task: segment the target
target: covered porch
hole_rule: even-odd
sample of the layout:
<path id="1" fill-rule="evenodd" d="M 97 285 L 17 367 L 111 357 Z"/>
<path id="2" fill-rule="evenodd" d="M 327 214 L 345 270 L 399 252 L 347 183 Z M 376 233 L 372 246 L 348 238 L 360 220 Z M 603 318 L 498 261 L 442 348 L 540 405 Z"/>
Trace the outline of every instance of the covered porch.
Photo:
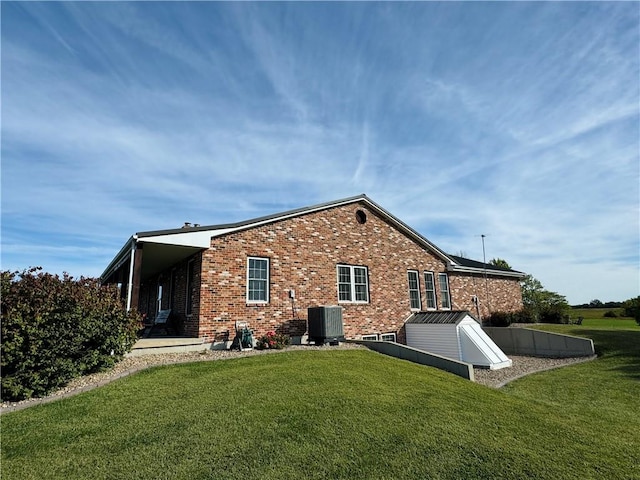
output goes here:
<path id="1" fill-rule="evenodd" d="M 175 234 L 138 233 L 129 239 L 101 276 L 102 284 L 118 284 L 120 296 L 127 309 L 136 311 L 143 314 L 146 327 L 152 326 L 159 311 L 166 309 L 171 310 L 170 331 L 164 332 L 175 334 L 177 338 L 192 337 L 197 339 L 199 335 L 197 306 L 199 299 L 200 253 L 209 246 L 210 236 L 207 232 L 186 230 Z"/>

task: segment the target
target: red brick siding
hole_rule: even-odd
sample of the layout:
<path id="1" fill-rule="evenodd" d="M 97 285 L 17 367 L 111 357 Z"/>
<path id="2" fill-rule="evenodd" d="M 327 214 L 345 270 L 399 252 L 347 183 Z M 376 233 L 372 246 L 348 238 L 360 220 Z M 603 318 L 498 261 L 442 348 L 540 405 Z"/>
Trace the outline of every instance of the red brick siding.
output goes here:
<path id="1" fill-rule="evenodd" d="M 293 218 L 212 239 L 210 248 L 202 253 L 198 335 L 214 339 L 225 339 L 233 330 L 235 320 L 248 320 L 257 335 L 276 330 L 293 335 L 302 335 L 306 329 L 307 307 L 338 304 L 336 264 L 360 265 L 368 267 L 370 300 L 367 305 L 342 303 L 346 337 L 353 337 L 363 334 L 397 332 L 399 341 L 404 340 L 403 322 L 411 314 L 408 289 L 407 270 L 411 269 L 419 271 L 422 306 L 426 306 L 423 271 L 433 271 L 436 277 L 436 292 L 439 303 L 440 293 L 437 274 L 445 271 L 445 263 L 406 236 L 362 204 L 351 204 Z M 246 301 L 246 271 L 248 256 L 264 257 L 270 259 L 270 296 L 268 305 L 248 305 Z M 452 307 L 476 311 L 470 297 L 477 294 L 484 307 L 484 289 L 478 288 L 480 278 L 449 273 Z M 518 280 L 496 280 L 489 281 L 493 307 L 501 305 L 503 310 L 520 308 Z M 367 222 L 362 224 L 357 223 L 355 213 L 359 208 L 367 213 Z M 289 294 L 290 289 L 296 290 L 295 319 Z M 194 331 L 191 325 L 184 333 Z"/>
<path id="2" fill-rule="evenodd" d="M 505 312 L 516 311 L 522 309 L 522 299 L 520 285 L 516 278 L 488 276 L 486 282 L 483 274 L 478 275 L 455 273 L 449 272 L 449 279 L 450 288 L 454 309 L 469 310 L 475 317 L 479 314 L 472 298 L 474 294 L 479 298 L 480 315 L 483 320 L 492 312 L 500 311 Z"/>
<path id="3" fill-rule="evenodd" d="M 209 249 L 177 264 L 158 276 L 163 285 L 162 309 L 172 307 L 172 314 L 182 333 L 188 336 L 205 336 L 210 340 L 226 340 L 232 338 L 236 320 L 248 320 L 258 337 L 271 329 L 292 335 L 303 335 L 306 330 L 307 307 L 338 304 L 342 306 L 346 337 L 351 338 L 366 334 L 395 332 L 400 343 L 405 341 L 403 323 L 411 314 L 407 270 L 418 270 L 422 309 L 426 309 L 424 271 L 434 272 L 437 304 L 440 309 L 441 294 L 437 273 L 448 273 L 452 309 L 466 309 L 478 315 L 472 296 L 476 295 L 480 302 L 480 312 L 483 318 L 491 311 L 511 311 L 521 309 L 522 303 L 518 279 L 489 277 L 485 285 L 485 276 L 447 272 L 445 262 L 422 247 L 362 204 L 351 204 L 293 218 L 212 239 Z M 367 266 L 370 296 L 368 304 L 339 303 L 337 289 L 337 264 Z M 250 256 L 268 258 L 270 263 L 269 302 L 265 304 L 246 304 L 247 260 Z M 141 310 L 149 312 L 150 319 L 154 316 L 158 280 L 157 276 L 145 281 L 141 288 Z M 187 265 L 193 260 L 195 278 L 192 296 L 192 315 L 186 316 Z M 357 223 L 355 214 L 359 210 L 366 212 L 367 220 L 364 224 Z M 175 269 L 175 285 L 171 292 L 171 269 Z M 291 288 L 296 292 L 294 306 L 288 296 Z"/>

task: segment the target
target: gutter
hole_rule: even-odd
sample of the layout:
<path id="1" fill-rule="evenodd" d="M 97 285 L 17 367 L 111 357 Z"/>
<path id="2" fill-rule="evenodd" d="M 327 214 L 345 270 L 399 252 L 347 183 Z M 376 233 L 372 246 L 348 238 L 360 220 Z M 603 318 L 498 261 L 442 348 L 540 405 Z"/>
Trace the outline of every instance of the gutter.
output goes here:
<path id="1" fill-rule="evenodd" d="M 518 271 L 496 270 L 480 268 L 468 267 L 463 266 L 459 265 L 455 265 L 452 263 L 447 264 L 447 270 L 451 272 L 469 273 L 476 274 L 484 275 L 501 276 L 512 277 L 520 279 L 526 277 L 526 274 Z"/>
<path id="2" fill-rule="evenodd" d="M 110 263 L 104 271 L 100 277 L 101 284 L 106 280 L 119 268 L 130 258 L 130 248 L 131 242 L 137 242 L 138 236 L 133 234 Z"/>

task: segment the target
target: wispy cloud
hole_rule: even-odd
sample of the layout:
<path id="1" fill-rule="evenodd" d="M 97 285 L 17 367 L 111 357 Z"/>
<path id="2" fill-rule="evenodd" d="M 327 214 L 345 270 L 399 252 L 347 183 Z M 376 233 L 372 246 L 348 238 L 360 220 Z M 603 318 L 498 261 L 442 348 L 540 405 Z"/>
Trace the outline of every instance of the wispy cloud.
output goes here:
<path id="1" fill-rule="evenodd" d="M 468 4 L 417 3 L 397 4 L 53 3 L 2 3 L 2 264 L 9 269 L 42 263 L 49 270 L 98 275 L 132 232 L 177 226 L 186 220 L 206 224 L 239 220 L 364 192 L 444 249 L 481 258 L 480 234 L 486 234 L 488 257 L 500 256 L 577 302 L 637 295 L 639 168 L 639 14 L 633 4 Z"/>

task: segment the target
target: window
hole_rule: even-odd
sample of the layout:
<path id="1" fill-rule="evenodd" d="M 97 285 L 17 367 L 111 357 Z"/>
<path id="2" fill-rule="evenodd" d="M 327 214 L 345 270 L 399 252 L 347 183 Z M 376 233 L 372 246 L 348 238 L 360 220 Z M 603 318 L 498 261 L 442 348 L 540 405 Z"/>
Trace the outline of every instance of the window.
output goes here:
<path id="1" fill-rule="evenodd" d="M 396 342 L 396 334 L 394 333 L 386 333 L 380 335 L 380 339 L 381 341 Z"/>
<path id="2" fill-rule="evenodd" d="M 339 302 L 368 303 L 369 299 L 368 294 L 368 276 L 367 267 L 343 265 L 337 265 L 338 287 L 338 296 Z"/>
<path id="3" fill-rule="evenodd" d="M 411 310 L 421 310 L 421 304 L 419 282 L 419 276 L 417 271 L 409 270 L 408 273 L 409 293 L 410 301 L 410 306 Z"/>
<path id="4" fill-rule="evenodd" d="M 438 275 L 439 277 L 439 282 L 441 294 L 441 307 L 444 309 L 451 309 L 451 304 L 449 290 L 448 278 L 447 274 L 442 273 Z"/>
<path id="5" fill-rule="evenodd" d="M 249 257 L 247 265 L 247 303 L 267 303 L 269 300 L 269 260 L 265 258 Z"/>
<path id="6" fill-rule="evenodd" d="M 375 341 L 379 340 L 377 334 L 370 334 L 368 335 L 364 335 L 362 336 L 362 340 Z"/>
<path id="7" fill-rule="evenodd" d="M 427 309 L 435 309 L 437 308 L 435 288 L 434 276 L 433 272 L 424 272 L 425 283 L 426 293 L 426 297 Z"/>

